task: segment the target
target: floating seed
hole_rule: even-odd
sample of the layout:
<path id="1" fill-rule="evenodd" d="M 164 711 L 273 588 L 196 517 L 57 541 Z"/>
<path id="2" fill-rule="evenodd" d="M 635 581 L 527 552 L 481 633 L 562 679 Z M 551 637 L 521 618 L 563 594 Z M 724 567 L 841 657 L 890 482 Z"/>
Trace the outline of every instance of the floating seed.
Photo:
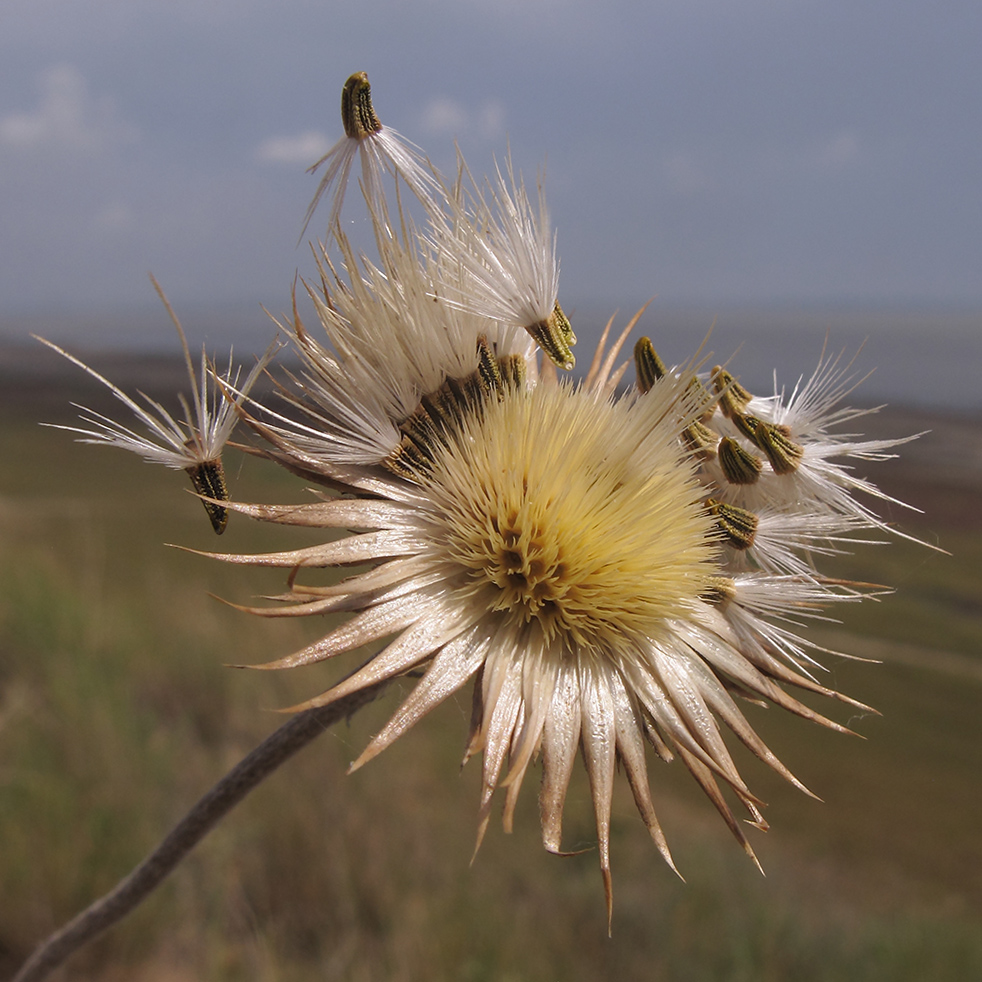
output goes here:
<path id="1" fill-rule="evenodd" d="M 371 100 L 370 85 L 366 72 L 359 72 L 350 76 L 343 87 L 341 101 L 341 115 L 346 137 L 363 139 L 382 130 L 382 125 L 375 112 Z"/>

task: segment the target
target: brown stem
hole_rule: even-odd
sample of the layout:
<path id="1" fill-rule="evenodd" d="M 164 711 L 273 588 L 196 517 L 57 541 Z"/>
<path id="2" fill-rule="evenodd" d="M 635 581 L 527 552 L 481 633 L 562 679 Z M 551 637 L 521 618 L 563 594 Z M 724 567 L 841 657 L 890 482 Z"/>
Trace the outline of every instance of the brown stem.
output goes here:
<path id="1" fill-rule="evenodd" d="M 106 894 L 45 940 L 22 966 L 11 982 L 38 982 L 85 944 L 115 924 L 142 902 L 225 815 L 278 767 L 334 723 L 348 716 L 376 697 L 386 683 L 382 682 L 337 701 L 293 716 L 214 785 L 187 813 L 144 861 Z"/>

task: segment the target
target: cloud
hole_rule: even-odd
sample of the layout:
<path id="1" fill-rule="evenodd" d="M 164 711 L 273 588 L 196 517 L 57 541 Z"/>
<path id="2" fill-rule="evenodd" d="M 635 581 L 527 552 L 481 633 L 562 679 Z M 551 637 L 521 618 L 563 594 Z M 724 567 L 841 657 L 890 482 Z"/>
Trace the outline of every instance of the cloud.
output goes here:
<path id="1" fill-rule="evenodd" d="M 668 155 L 663 161 L 664 172 L 669 186 L 674 193 L 683 196 L 687 196 L 715 190 L 717 185 L 710 173 L 689 152 L 678 151 Z"/>
<path id="2" fill-rule="evenodd" d="M 114 201 L 107 205 L 96 214 L 92 221 L 92 225 L 95 230 L 112 235 L 126 232 L 135 225 L 135 216 L 131 208 L 126 204 L 120 201 Z"/>
<path id="3" fill-rule="evenodd" d="M 853 130 L 847 129 L 841 131 L 830 138 L 820 147 L 815 157 L 816 164 L 822 169 L 837 170 L 854 163 L 860 156 L 861 151 L 859 138 Z"/>
<path id="4" fill-rule="evenodd" d="M 468 115 L 462 104 L 455 100 L 445 97 L 440 97 L 430 101 L 423 110 L 423 126 L 428 132 L 438 134 L 458 132 L 466 126 L 468 121 Z"/>
<path id="5" fill-rule="evenodd" d="M 123 143 L 131 142 L 137 138 L 137 129 L 120 118 L 114 102 L 110 97 L 93 97 L 84 78 L 73 65 L 62 64 L 51 67 L 40 76 L 40 97 L 37 107 L 31 111 L 12 113 L 0 118 L 0 146 L 16 151 L 57 148 L 72 150 L 94 155 Z"/>
<path id="6" fill-rule="evenodd" d="M 326 154 L 332 145 L 328 137 L 320 131 L 308 130 L 296 135 L 272 137 L 265 140 L 257 147 L 254 155 L 256 160 L 262 163 L 311 165 Z"/>
<path id="7" fill-rule="evenodd" d="M 505 132 L 505 107 L 500 101 L 493 99 L 486 99 L 477 108 L 469 109 L 460 101 L 447 97 L 437 97 L 428 102 L 422 112 L 422 127 L 424 131 L 439 136 L 446 135 L 461 136 L 467 134 L 472 134 L 489 141 L 500 138 Z"/>
<path id="8" fill-rule="evenodd" d="M 479 111 L 477 119 L 479 133 L 486 139 L 493 139 L 503 135 L 505 128 L 505 109 L 503 104 L 496 100 L 486 100 Z"/>

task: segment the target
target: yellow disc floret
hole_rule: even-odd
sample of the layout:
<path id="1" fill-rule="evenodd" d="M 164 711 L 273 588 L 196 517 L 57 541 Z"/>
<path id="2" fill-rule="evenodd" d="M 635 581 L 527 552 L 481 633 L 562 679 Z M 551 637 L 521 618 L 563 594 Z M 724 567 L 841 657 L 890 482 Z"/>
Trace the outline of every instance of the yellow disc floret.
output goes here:
<path id="1" fill-rule="evenodd" d="M 639 637 L 658 638 L 666 622 L 696 600 L 708 581 L 713 553 L 712 528 L 699 499 L 699 491 L 679 443 L 677 424 L 644 401 L 599 404 L 595 394 L 563 387 L 512 390 L 466 421 L 458 438 L 442 450 L 430 475 L 428 488 L 444 514 L 446 553 L 466 574 L 464 592 L 523 624 L 537 622 L 548 639 L 557 636 L 570 647 L 584 646 L 606 650 L 623 650 Z"/>

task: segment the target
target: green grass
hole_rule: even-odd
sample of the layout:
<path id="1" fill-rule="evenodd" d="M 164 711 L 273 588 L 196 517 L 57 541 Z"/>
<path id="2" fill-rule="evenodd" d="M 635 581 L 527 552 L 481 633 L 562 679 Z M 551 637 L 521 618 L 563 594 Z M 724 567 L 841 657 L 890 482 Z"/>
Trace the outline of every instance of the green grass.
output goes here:
<path id="1" fill-rule="evenodd" d="M 472 867 L 480 764 L 459 770 L 470 698 L 453 699 L 363 770 L 349 777 L 344 770 L 396 705 L 396 691 L 325 735 L 245 801 L 141 910 L 69 964 L 63 979 L 446 980 L 456 982 L 623 979 L 718 980 L 958 980 L 982 976 L 982 854 L 976 824 L 982 805 L 981 682 L 970 671 L 979 654 L 982 534 L 940 532 L 948 558 L 900 542 L 841 561 L 842 574 L 898 585 L 899 594 L 845 611 L 847 633 L 903 642 L 909 658 L 874 666 L 827 657 L 832 684 L 879 708 L 882 718 L 814 703 L 869 739 L 846 738 L 780 713 L 748 708 L 752 723 L 825 803 L 806 798 L 737 752 L 751 787 L 769 801 L 770 834 L 753 838 L 768 875 L 759 877 L 681 767 L 651 763 L 652 790 L 685 883 L 665 868 L 643 829 L 623 780 L 617 790 L 612 838 L 615 900 L 613 938 L 608 941 L 596 855 L 554 858 L 540 848 L 533 780 L 520 803 L 514 836 L 493 828 Z M 355 660 L 280 674 L 234 671 L 223 663 L 263 661 L 292 651 L 325 629 L 324 620 L 259 620 L 215 602 L 209 592 L 241 602 L 282 588 L 281 573 L 225 566 L 161 544 L 249 551 L 317 540 L 309 531 L 259 526 L 233 517 L 226 537 L 216 540 L 198 503 L 183 493 L 184 475 L 166 473 L 106 449 L 74 446 L 66 434 L 15 421 L 0 431 L 0 846 L 0 978 L 6 977 L 40 938 L 114 884 L 212 782 L 281 722 L 269 709 L 311 696 L 352 666 Z M 301 485 L 249 458 L 230 465 L 235 490 L 248 500 L 300 500 Z M 589 845 L 594 837 L 586 778 L 576 774 L 567 811 L 566 845 Z"/>

